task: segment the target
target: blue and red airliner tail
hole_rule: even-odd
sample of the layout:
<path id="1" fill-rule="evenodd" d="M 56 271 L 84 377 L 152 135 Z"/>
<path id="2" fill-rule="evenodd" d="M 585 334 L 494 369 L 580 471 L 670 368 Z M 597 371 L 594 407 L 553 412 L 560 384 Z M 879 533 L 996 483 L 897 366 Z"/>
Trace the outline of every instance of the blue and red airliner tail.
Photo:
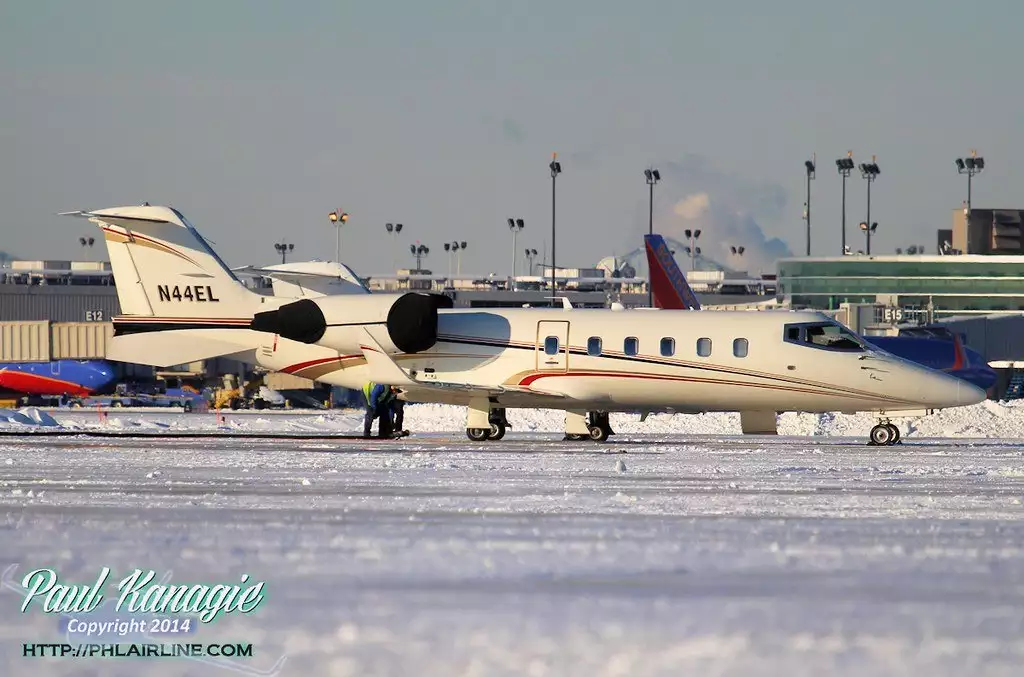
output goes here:
<path id="1" fill-rule="evenodd" d="M 676 263 L 672 254 L 662 236 L 658 234 L 644 236 L 645 246 L 648 263 L 651 288 L 653 293 L 654 305 L 658 308 L 678 310 L 686 309 L 701 310 L 699 301 L 687 282 L 685 276 Z"/>
<path id="2" fill-rule="evenodd" d="M 959 337 L 943 327 L 924 327 L 901 330 L 900 336 L 886 337 L 871 336 L 863 337 L 866 342 L 894 355 L 965 380 L 985 390 L 993 386 L 997 378 L 996 372 L 988 366 L 982 355 L 964 346 Z M 674 259 L 662 235 L 644 235 L 645 246 L 650 272 L 650 280 L 655 307 L 665 309 L 682 309 L 701 310 L 700 304 Z"/>
<path id="3" fill-rule="evenodd" d="M 0 390 L 10 391 L 32 395 L 59 395 L 87 396 L 102 390 L 114 382 L 116 374 L 113 365 L 103 360 L 57 360 L 46 362 L 20 362 L 0 363 Z"/>

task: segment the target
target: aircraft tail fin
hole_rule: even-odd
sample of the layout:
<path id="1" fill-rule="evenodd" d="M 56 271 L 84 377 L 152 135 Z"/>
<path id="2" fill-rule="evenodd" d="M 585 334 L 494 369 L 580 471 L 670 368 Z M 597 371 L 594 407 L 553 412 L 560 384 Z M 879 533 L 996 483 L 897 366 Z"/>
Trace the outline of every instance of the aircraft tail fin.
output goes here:
<path id="1" fill-rule="evenodd" d="M 649 276 L 655 307 L 665 309 L 680 309 L 701 310 L 700 304 L 675 260 L 663 237 L 658 234 L 644 236 L 646 253 L 650 272 Z"/>
<path id="2" fill-rule="evenodd" d="M 88 219 L 103 231 L 123 315 L 162 318 L 170 321 L 251 318 L 267 299 L 246 288 L 223 262 L 203 237 L 181 213 L 171 207 L 145 205 L 63 213 Z"/>

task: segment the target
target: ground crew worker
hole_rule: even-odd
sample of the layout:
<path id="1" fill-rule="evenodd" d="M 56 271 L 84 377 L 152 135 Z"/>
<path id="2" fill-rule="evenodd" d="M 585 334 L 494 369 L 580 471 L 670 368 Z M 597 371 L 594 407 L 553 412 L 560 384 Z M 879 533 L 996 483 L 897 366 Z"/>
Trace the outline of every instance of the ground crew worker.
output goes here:
<path id="1" fill-rule="evenodd" d="M 403 429 L 404 417 L 404 401 L 398 398 L 398 388 L 392 385 L 391 390 L 392 394 L 391 407 L 394 416 L 393 423 L 393 434 L 405 436 L 408 432 Z"/>
<path id="2" fill-rule="evenodd" d="M 364 386 L 363 390 L 366 406 L 363 435 L 365 437 L 370 437 L 373 420 L 378 418 L 378 433 L 380 437 L 391 436 L 391 417 L 389 397 L 390 393 L 390 387 L 368 381 Z"/>

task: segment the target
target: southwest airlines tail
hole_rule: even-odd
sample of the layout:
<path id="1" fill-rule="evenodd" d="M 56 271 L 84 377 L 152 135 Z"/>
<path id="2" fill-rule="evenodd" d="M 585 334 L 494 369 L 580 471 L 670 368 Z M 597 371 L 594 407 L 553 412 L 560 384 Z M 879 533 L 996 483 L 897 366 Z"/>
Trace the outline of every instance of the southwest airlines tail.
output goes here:
<path id="1" fill-rule="evenodd" d="M 88 219 L 102 230 L 109 255 L 122 314 L 114 319 L 115 333 L 107 354 L 108 359 L 160 366 L 167 366 L 238 353 L 252 346 L 251 319 L 256 312 L 280 305 L 271 298 L 254 293 L 240 282 L 200 234 L 181 213 L 171 207 L 146 205 L 64 213 Z"/>
<path id="2" fill-rule="evenodd" d="M 676 263 L 672 254 L 662 236 L 656 234 L 644 236 L 645 246 L 650 274 L 650 281 L 655 307 L 665 309 L 680 309 L 701 310 L 700 304 L 686 280 L 685 276 Z"/>

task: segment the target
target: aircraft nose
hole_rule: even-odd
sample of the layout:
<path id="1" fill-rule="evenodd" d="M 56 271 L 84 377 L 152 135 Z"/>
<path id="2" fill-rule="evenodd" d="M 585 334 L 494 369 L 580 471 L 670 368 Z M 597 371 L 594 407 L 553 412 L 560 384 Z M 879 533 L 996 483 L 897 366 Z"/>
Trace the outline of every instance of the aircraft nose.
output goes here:
<path id="1" fill-rule="evenodd" d="M 978 403 L 986 399 L 987 395 L 984 391 L 965 380 L 943 373 L 924 368 L 918 375 L 917 382 L 917 389 L 919 401 L 925 406 L 932 408 L 944 408 L 970 405 Z"/>

